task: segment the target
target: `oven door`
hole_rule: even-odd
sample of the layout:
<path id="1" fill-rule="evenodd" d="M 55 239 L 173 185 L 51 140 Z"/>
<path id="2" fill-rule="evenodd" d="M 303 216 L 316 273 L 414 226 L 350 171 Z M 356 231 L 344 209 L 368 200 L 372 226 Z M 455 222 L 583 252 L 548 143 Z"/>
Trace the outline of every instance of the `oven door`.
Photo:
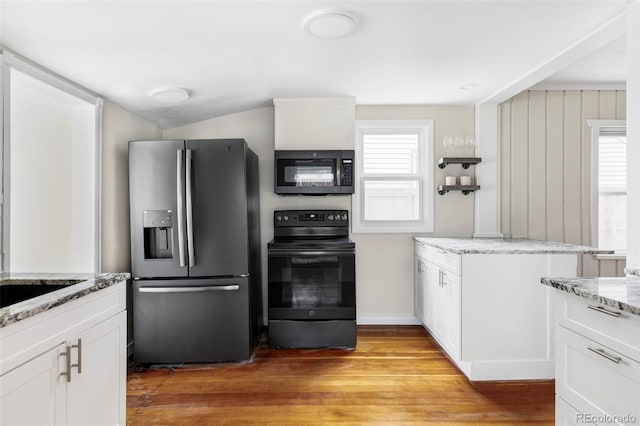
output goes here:
<path id="1" fill-rule="evenodd" d="M 281 319 L 300 320 L 355 319 L 355 255 L 353 250 L 271 250 L 268 257 L 268 303 L 270 320 Z"/>

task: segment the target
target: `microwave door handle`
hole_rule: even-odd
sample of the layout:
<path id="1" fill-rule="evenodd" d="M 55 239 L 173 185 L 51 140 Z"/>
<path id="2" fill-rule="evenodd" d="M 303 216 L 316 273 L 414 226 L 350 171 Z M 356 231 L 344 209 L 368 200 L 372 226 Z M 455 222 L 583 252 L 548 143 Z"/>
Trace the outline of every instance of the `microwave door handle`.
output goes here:
<path id="1" fill-rule="evenodd" d="M 183 167 L 183 160 L 182 149 L 177 149 L 177 160 L 176 187 L 177 207 L 178 237 L 179 261 L 180 267 L 186 267 L 185 258 L 184 235 L 184 189 L 183 178 L 184 174 Z"/>
<path id="2" fill-rule="evenodd" d="M 187 229 L 187 236 L 189 267 L 194 267 L 196 260 L 195 261 L 193 230 L 193 214 L 192 183 L 192 169 L 193 153 L 191 149 L 186 149 L 186 189 Z"/>

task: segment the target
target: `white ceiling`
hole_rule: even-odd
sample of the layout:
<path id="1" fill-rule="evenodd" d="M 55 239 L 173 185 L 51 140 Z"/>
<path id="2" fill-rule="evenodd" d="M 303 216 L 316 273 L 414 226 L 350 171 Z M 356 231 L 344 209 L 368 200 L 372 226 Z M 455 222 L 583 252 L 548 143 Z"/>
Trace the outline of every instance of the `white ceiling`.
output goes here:
<path id="1" fill-rule="evenodd" d="M 355 96 L 357 104 L 474 104 L 494 95 L 564 51 L 624 10 L 627 0 L 585 0 L 553 1 L 549 0 L 449 1 L 420 0 L 318 1 L 291 0 L 231 1 L 56 1 L 0 0 L 1 45 L 79 84 L 165 129 L 271 104 L 273 97 Z M 303 31 L 303 18 L 309 14 L 323 8 L 342 8 L 357 14 L 359 26 L 352 34 L 340 39 L 317 39 Z M 166 106 L 154 104 L 147 95 L 157 87 L 180 86 L 190 91 L 192 98 L 182 105 Z M 557 74 L 558 81 L 575 80 L 585 75 L 584 70 Z M 476 90 L 461 90 L 460 86 L 472 82 L 480 84 Z M 587 78 L 601 78 L 605 71 Z"/>

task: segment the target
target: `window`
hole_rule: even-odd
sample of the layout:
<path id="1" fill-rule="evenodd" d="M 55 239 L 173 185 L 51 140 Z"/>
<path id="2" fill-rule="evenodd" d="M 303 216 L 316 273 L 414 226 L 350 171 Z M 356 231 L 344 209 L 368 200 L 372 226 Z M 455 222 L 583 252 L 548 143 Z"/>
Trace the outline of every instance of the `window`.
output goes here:
<path id="1" fill-rule="evenodd" d="M 353 198 L 353 232 L 385 232 L 389 233 L 408 232 L 433 232 L 433 120 L 400 121 L 356 121 L 356 186 Z"/>
<path id="2" fill-rule="evenodd" d="M 589 123 L 592 127 L 593 150 L 592 207 L 592 244 L 604 249 L 614 250 L 619 253 L 626 251 L 626 222 L 627 162 L 626 127 L 624 121 L 614 120 L 590 120 Z"/>

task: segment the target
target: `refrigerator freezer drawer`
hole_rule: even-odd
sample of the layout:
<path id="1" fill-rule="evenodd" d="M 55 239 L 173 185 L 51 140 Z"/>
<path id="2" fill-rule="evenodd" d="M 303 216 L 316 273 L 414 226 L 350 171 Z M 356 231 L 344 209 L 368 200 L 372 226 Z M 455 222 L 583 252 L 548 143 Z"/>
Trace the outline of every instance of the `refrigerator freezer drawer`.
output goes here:
<path id="1" fill-rule="evenodd" d="M 137 362 L 148 363 L 177 363 L 234 361 L 249 360 L 252 350 L 250 324 L 248 278 L 231 278 L 226 279 L 176 280 L 153 280 L 137 281 L 133 282 L 134 342 L 134 358 Z"/>

